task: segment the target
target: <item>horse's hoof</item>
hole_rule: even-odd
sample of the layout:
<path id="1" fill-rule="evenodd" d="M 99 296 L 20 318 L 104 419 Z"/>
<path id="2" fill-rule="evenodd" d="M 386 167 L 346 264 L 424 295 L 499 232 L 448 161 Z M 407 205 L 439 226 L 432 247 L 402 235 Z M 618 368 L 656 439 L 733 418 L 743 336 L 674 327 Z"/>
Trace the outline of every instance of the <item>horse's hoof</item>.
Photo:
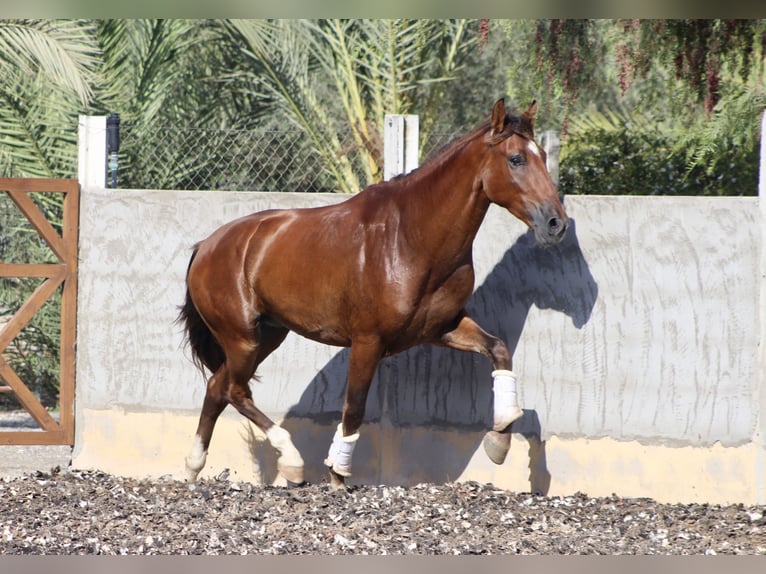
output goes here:
<path id="1" fill-rule="evenodd" d="M 501 433 L 507 429 L 511 424 L 523 416 L 523 410 L 518 407 L 514 407 L 512 411 L 506 414 L 502 418 L 495 421 L 493 426 L 493 430 Z"/>
<path id="2" fill-rule="evenodd" d="M 304 483 L 304 466 L 295 466 L 283 464 L 278 464 L 278 469 L 281 475 L 290 483 L 299 485 Z"/>
<path id="3" fill-rule="evenodd" d="M 486 433 L 483 442 L 484 450 L 491 461 L 497 465 L 501 465 L 505 460 L 511 444 L 511 432 L 501 433 L 493 430 Z"/>
<path id="4" fill-rule="evenodd" d="M 188 482 L 192 483 L 196 481 L 199 474 L 200 470 L 196 470 L 186 466 L 185 471 L 185 480 Z"/>
<path id="5" fill-rule="evenodd" d="M 330 487 L 332 491 L 346 491 L 347 489 L 344 476 L 339 475 L 335 471 L 331 469 L 330 472 Z"/>
<path id="6" fill-rule="evenodd" d="M 331 472 L 336 474 L 342 477 L 347 478 L 352 475 L 350 466 L 343 466 L 329 458 L 324 460 L 324 464 L 330 468 Z"/>

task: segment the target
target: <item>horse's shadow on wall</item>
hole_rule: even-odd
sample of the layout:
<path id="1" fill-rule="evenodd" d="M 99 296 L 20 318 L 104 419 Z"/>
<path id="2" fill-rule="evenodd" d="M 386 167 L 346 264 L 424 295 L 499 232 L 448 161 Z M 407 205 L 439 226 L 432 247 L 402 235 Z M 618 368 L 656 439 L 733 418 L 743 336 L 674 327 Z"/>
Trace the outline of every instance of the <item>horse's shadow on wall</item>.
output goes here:
<path id="1" fill-rule="evenodd" d="M 465 469 L 492 423 L 491 363 L 481 355 L 427 345 L 422 345 L 382 361 L 371 386 L 360 440 L 354 455 L 354 475 L 349 482 L 365 484 L 393 483 L 405 485 L 426 482 L 441 483 L 457 479 Z M 467 306 L 468 313 L 487 331 L 503 339 L 514 354 L 532 306 L 558 311 L 570 317 L 575 328 L 580 329 L 589 321 L 599 290 L 580 249 L 575 223 L 572 219 L 571 226 L 561 244 L 546 248 L 536 247 L 532 231 L 520 236 L 474 293 Z M 349 349 L 343 349 L 334 356 L 309 383 L 298 403 L 289 409 L 282 424 L 293 435 L 293 441 L 304 457 L 306 481 L 317 483 L 327 479 L 328 473 L 323 461 L 341 415 L 348 367 Z M 512 432 L 524 435 L 529 444 L 530 491 L 547 494 L 550 482 L 539 418 L 535 410 L 525 409 L 522 417 L 513 424 Z M 252 440 L 252 450 L 264 483 L 271 484 L 277 475 L 275 452 L 268 444 Z M 453 429 L 452 438 L 445 438 L 445 429 Z"/>

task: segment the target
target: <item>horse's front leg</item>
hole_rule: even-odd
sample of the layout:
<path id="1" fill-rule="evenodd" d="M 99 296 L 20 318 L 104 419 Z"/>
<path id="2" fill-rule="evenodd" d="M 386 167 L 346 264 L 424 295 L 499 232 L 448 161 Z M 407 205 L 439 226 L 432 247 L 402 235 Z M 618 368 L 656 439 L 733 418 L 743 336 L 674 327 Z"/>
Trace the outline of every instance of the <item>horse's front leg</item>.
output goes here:
<path id="1" fill-rule="evenodd" d="M 338 489 L 343 488 L 345 484 L 345 478 L 351 476 L 351 465 L 353 452 L 359 437 L 359 431 L 364 417 L 366 402 L 370 386 L 378 364 L 383 355 L 383 347 L 378 339 L 353 341 L 350 350 L 348 380 L 341 422 L 336 429 L 325 463 L 330 469 L 331 487 Z"/>
<path id="2" fill-rule="evenodd" d="M 442 336 L 440 344 L 459 350 L 478 352 L 489 358 L 493 366 L 493 429 L 486 434 L 483 442 L 486 453 L 495 464 L 503 464 L 510 447 L 511 440 L 510 425 L 522 416 L 523 412 L 518 403 L 515 373 L 511 370 L 512 365 L 510 352 L 504 342 L 484 331 L 475 321 L 465 314 L 460 317 L 456 328 Z"/>

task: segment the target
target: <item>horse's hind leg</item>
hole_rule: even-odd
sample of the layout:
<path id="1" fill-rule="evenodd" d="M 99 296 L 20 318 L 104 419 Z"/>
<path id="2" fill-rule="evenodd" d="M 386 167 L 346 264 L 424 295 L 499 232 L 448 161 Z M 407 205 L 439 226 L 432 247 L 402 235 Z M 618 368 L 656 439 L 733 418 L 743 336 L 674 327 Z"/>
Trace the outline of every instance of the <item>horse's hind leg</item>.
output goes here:
<path id="1" fill-rule="evenodd" d="M 278 461 L 278 469 L 285 479 L 293 483 L 299 484 L 303 482 L 304 462 L 299 452 L 292 442 L 289 432 L 263 415 L 271 425 L 264 430 L 270 443 L 280 454 Z M 260 334 L 260 343 L 256 365 L 260 364 L 263 360 L 281 345 L 288 333 L 289 329 L 279 326 L 262 324 L 258 326 Z M 251 398 L 248 403 L 252 404 Z"/>
<path id="2" fill-rule="evenodd" d="M 299 484 L 303 483 L 304 462 L 299 452 L 292 442 L 289 432 L 281 426 L 277 425 L 257 408 L 253 403 L 249 386 L 236 385 L 231 392 L 231 404 L 244 416 L 253 422 L 265 433 L 267 438 L 272 445 L 280 454 L 278 461 L 278 469 L 284 478 L 291 483 Z"/>
<path id="3" fill-rule="evenodd" d="M 229 401 L 241 414 L 250 420 L 264 432 L 272 445 L 280 454 L 278 461 L 278 470 L 287 481 L 298 484 L 303 482 L 304 461 L 294 444 L 288 431 L 275 423 L 258 409 L 253 402 L 249 382 L 257 366 L 282 343 L 288 332 L 286 328 L 270 325 L 258 325 L 259 344 L 254 356 L 248 357 L 252 364 L 246 360 L 241 370 L 241 375 L 234 378 L 229 395 Z"/>
<path id="4" fill-rule="evenodd" d="M 196 480 L 199 473 L 205 465 L 208 450 L 214 427 L 219 416 L 227 405 L 227 401 L 221 390 L 221 379 L 225 377 L 223 365 L 209 379 L 207 388 L 193 445 L 191 450 L 185 461 L 187 479 L 192 482 Z"/>
<path id="5" fill-rule="evenodd" d="M 270 442 L 280 453 L 278 464 L 279 470 L 288 481 L 295 483 L 303 483 L 303 460 L 291 440 L 289 433 L 277 425 L 254 405 L 249 385 L 256 368 L 284 339 L 288 329 L 270 328 L 258 328 L 258 343 L 240 338 L 222 339 L 221 344 L 226 357 L 223 364 L 210 379 L 192 451 L 185 461 L 190 480 L 194 480 L 204 465 L 215 422 L 227 404 L 231 404 L 244 416 L 250 420 L 266 435 Z"/>

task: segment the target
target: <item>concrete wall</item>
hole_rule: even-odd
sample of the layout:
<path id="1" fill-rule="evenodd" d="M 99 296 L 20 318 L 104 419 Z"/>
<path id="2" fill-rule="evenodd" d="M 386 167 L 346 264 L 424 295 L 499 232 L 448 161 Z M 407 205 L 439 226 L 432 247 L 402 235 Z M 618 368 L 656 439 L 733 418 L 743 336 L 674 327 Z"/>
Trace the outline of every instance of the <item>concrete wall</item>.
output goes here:
<path id="1" fill-rule="evenodd" d="M 525 416 L 514 424 L 515 437 L 509 461 L 497 468 L 487 460 L 479 443 L 491 420 L 490 364 L 481 356 L 424 346 L 383 361 L 374 380 L 351 482 L 405 484 L 475 479 L 520 491 L 648 496 L 667 501 L 766 502 L 765 393 L 759 367 L 762 222 L 757 198 L 567 197 L 565 201 L 575 225 L 560 246 L 538 250 L 521 222 L 493 206 L 475 242 L 476 289 L 468 310 L 486 329 L 504 338 L 512 349 Z M 180 475 L 194 432 L 205 384 L 183 347 L 180 326 L 173 323 L 184 295 L 184 277 L 191 246 L 227 220 L 264 208 L 320 205 L 344 199 L 336 195 L 140 191 L 87 188 L 82 191 L 81 208 L 75 466 L 137 476 Z M 253 385 L 255 403 L 290 430 L 307 463 L 308 480 L 323 480 L 322 463 L 342 406 L 347 352 L 291 336 L 259 369 L 262 382 Z M 274 454 L 254 427 L 229 408 L 216 429 L 204 477 L 229 468 L 236 479 L 277 483 Z"/>

